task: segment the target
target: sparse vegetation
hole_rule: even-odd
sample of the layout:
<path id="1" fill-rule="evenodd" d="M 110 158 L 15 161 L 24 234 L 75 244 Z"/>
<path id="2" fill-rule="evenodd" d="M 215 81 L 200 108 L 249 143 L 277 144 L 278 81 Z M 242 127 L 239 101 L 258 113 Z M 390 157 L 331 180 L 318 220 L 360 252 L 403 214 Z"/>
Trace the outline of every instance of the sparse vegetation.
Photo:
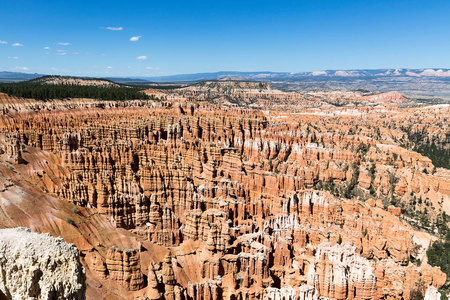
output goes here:
<path id="1" fill-rule="evenodd" d="M 358 161 L 359 162 L 354 162 L 352 166 L 353 172 L 352 179 L 348 183 L 344 193 L 344 197 L 349 198 L 351 198 L 354 190 L 356 187 L 358 183 L 359 176 L 360 170 L 359 171 L 360 162 Z"/>
<path id="2" fill-rule="evenodd" d="M 443 241 L 439 240 L 435 241 L 430 247 L 427 251 L 428 263 L 433 266 L 437 266 L 441 268 L 442 272 L 444 272 L 447 276 L 447 278 L 450 278 L 450 234 L 448 233 Z"/>
<path id="3" fill-rule="evenodd" d="M 362 156 L 365 156 L 369 150 L 370 149 L 370 145 L 366 144 L 360 144 L 356 149 L 356 151 L 357 153 L 361 153 Z"/>
<path id="4" fill-rule="evenodd" d="M 450 136 L 446 136 L 445 140 L 441 141 L 437 141 L 433 139 L 430 139 L 425 131 L 419 132 L 412 132 L 411 128 L 403 129 L 407 134 L 409 142 L 409 146 L 415 151 L 431 159 L 434 166 L 443 168 L 450 169 L 450 149 L 443 146 L 450 143 Z"/>
<path id="5" fill-rule="evenodd" d="M 415 287 L 410 293 L 410 299 L 413 300 L 422 300 L 424 297 L 422 290 L 423 288 L 423 282 L 419 281 L 420 282 L 416 283 Z"/>
<path id="6" fill-rule="evenodd" d="M 69 217 L 66 217 L 66 222 L 70 224 L 71 225 L 75 225 L 74 221 Z"/>
<path id="7" fill-rule="evenodd" d="M 78 206 L 74 206 L 72 209 L 73 213 L 76 214 L 77 214 L 79 210 L 78 211 Z"/>

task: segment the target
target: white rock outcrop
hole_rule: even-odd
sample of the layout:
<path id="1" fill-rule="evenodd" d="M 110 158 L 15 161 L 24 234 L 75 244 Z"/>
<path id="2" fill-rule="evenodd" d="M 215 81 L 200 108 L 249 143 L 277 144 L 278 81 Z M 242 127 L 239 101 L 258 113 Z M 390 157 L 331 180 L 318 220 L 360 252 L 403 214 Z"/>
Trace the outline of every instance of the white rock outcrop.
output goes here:
<path id="1" fill-rule="evenodd" d="M 439 300 L 441 299 L 441 295 L 437 288 L 436 288 L 433 286 L 429 286 L 427 289 L 424 299 L 425 300 Z"/>
<path id="2" fill-rule="evenodd" d="M 62 238 L 55 238 L 47 234 L 37 234 L 26 228 L 0 229 L 0 299 L 57 299 L 80 300 L 85 299 L 85 271 L 79 260 L 78 250 L 74 245 L 64 242 Z"/>

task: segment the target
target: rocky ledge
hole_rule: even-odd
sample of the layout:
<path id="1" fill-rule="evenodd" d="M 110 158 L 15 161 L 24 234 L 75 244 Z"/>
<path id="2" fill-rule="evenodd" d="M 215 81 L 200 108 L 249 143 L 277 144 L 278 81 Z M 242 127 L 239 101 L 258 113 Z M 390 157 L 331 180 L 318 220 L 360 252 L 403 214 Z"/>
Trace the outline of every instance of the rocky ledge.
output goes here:
<path id="1" fill-rule="evenodd" d="M 56 299 L 79 300 L 85 299 L 85 271 L 79 260 L 78 250 L 74 245 L 64 242 L 62 238 L 55 238 L 47 234 L 37 234 L 26 228 L 0 229 L 0 299 Z"/>

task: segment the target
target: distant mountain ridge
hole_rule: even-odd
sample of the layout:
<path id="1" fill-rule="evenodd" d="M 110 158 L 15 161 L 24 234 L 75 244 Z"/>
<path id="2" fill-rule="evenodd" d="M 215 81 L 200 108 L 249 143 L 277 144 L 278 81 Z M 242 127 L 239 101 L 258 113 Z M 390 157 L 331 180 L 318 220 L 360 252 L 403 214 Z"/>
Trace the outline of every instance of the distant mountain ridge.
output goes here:
<path id="1" fill-rule="evenodd" d="M 33 74 L 28 73 L 16 72 L 0 71 L 0 82 L 13 82 L 20 81 L 29 80 L 44 76 L 44 74 L 39 74 L 35 73 Z"/>
<path id="2" fill-rule="evenodd" d="M 211 80 L 248 80 L 252 81 L 281 80 L 290 80 L 310 78 L 362 78 L 385 77 L 436 77 L 450 80 L 450 69 L 442 68 L 425 68 L 423 69 L 365 69 L 343 70 L 328 70 L 305 72 L 283 72 L 261 71 L 251 71 L 247 72 L 235 71 L 224 71 L 205 73 L 182 74 L 162 76 L 137 76 L 115 77 L 102 77 L 119 83 L 134 82 L 138 83 L 157 82 L 189 82 Z M 0 82 L 29 80 L 44 76 L 46 74 L 31 74 L 27 73 L 2 71 L 0 74 Z"/>
<path id="3" fill-rule="evenodd" d="M 227 80 L 268 82 L 273 88 L 285 91 L 329 91 L 338 90 L 349 91 L 362 90 L 376 92 L 398 91 L 407 97 L 413 98 L 435 103 L 450 102 L 450 69 L 438 68 L 428 69 L 376 69 L 346 70 L 331 70 L 293 73 L 289 72 L 249 72 L 225 71 L 209 73 L 184 74 L 154 77 L 136 76 L 103 78 L 120 84 L 159 88 L 171 88 L 175 85 L 181 86 L 203 81 L 222 81 Z M 0 82 L 14 82 L 32 79 L 43 75 L 11 72 L 0 72 Z M 100 78 L 91 78 L 95 80 Z"/>
<path id="4" fill-rule="evenodd" d="M 138 79 L 144 79 L 149 81 L 158 82 L 173 82 L 177 81 L 186 82 L 198 81 L 213 80 L 218 80 L 229 77 L 241 77 L 241 79 L 254 80 L 260 75 L 264 73 L 263 78 L 274 76 L 274 77 L 287 73 L 279 72 L 251 72 L 229 71 L 218 71 L 220 72 L 205 73 L 183 74 L 172 75 L 164 76 L 148 77 L 144 76 L 132 77 Z"/>
<path id="5" fill-rule="evenodd" d="M 163 77 L 138 77 L 144 79 L 155 82 L 194 82 L 210 80 L 218 80 L 257 81 L 270 83 L 273 88 L 285 91 L 332 91 L 337 90 L 350 91 L 361 90 L 375 92 L 381 92 L 398 91 L 407 97 L 418 99 L 431 103 L 450 103 L 450 69 L 438 68 L 428 69 L 372 69 L 350 70 L 331 70 L 293 73 L 291 72 L 227 72 L 205 73 L 165 76 Z"/>
<path id="6" fill-rule="evenodd" d="M 139 76 L 132 78 L 142 79 L 155 82 L 193 81 L 216 80 L 222 80 L 226 79 L 237 80 L 290 80 L 310 78 L 357 78 L 390 77 L 433 77 L 446 78 L 450 79 L 450 69 L 438 68 L 430 68 L 428 69 L 367 69 L 345 70 L 329 70 L 306 72 L 250 72 L 228 71 L 224 71 L 208 73 L 183 74 L 152 77 Z"/>

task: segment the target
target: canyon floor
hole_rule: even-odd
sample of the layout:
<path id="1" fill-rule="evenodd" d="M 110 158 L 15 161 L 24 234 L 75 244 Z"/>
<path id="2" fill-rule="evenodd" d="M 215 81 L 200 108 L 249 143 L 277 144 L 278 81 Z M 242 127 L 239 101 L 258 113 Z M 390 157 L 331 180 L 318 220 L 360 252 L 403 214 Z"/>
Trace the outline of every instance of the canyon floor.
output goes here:
<path id="1" fill-rule="evenodd" d="M 38 233 L 48 233 L 76 246 L 85 271 L 87 299 L 247 299 L 418 299 L 438 299 L 438 289 L 449 288 L 445 270 L 428 264 L 427 251 L 434 242 L 445 240 L 450 220 L 450 105 L 413 105 L 398 92 L 375 93 L 359 92 L 286 92 L 274 89 L 266 83 L 223 81 L 211 81 L 168 91 L 146 90 L 155 100 L 111 101 L 87 99 L 39 101 L 0 94 L 0 228 L 26 227 Z"/>

